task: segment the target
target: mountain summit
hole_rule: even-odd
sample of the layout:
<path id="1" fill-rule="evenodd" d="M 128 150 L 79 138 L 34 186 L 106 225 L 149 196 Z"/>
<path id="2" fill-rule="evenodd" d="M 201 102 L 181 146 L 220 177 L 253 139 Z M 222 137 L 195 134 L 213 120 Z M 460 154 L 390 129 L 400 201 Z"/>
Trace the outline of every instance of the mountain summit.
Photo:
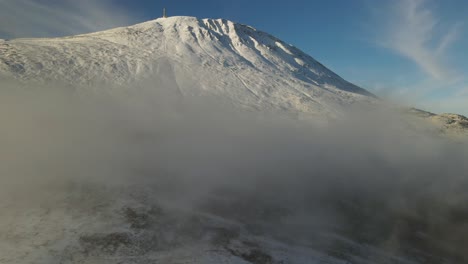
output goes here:
<path id="1" fill-rule="evenodd" d="M 167 86 L 183 95 L 206 95 L 222 97 L 239 106 L 257 109 L 278 110 L 307 113 L 337 113 L 341 107 L 360 101 L 372 101 L 375 97 L 369 92 L 346 81 L 302 51 L 268 34 L 251 27 L 222 19 L 198 19 L 194 17 L 170 17 L 162 18 L 132 26 L 119 28 L 93 33 L 68 37 L 44 39 L 18 39 L 0 42 L 0 76 L 10 77 L 24 81 L 44 82 L 57 81 L 81 87 L 104 83 L 116 86 L 127 86 L 138 81 L 149 80 L 156 86 Z"/>

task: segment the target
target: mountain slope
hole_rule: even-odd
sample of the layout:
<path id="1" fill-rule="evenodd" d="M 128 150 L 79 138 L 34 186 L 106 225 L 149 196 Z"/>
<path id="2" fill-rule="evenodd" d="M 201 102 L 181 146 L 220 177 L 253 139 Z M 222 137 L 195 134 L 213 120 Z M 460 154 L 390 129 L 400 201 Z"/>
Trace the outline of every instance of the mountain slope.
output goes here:
<path id="1" fill-rule="evenodd" d="M 63 82 L 77 86 L 91 86 L 104 83 L 113 87 L 124 86 L 145 80 L 153 85 L 161 84 L 183 95 L 204 95 L 219 96 L 236 105 L 249 108 L 268 110 L 284 110 L 294 112 L 334 114 L 340 112 L 340 107 L 360 101 L 372 101 L 375 97 L 365 90 L 346 81 L 300 50 L 270 35 L 250 27 L 222 19 L 199 19 L 192 17 L 162 18 L 128 27 L 114 29 L 90 34 L 50 39 L 20 39 L 0 42 L 0 76 L 10 77 L 24 81 L 32 80 L 47 83 L 51 81 Z"/>

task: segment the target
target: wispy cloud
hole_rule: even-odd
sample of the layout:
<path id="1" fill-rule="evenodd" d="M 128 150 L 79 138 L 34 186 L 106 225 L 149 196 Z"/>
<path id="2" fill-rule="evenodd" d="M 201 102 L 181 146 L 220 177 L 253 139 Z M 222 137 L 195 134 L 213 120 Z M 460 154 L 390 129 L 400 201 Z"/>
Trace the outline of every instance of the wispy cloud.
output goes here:
<path id="1" fill-rule="evenodd" d="M 35 37 L 43 37 L 69 35 L 90 32 L 129 24 L 135 21 L 131 14 L 122 8 L 117 7 L 111 0 L 5 0 L 0 0 L 0 38 Z"/>
<path id="2" fill-rule="evenodd" d="M 450 27 L 440 30 L 441 25 L 439 20 L 429 6 L 428 0 L 396 0 L 389 9 L 390 11 L 385 22 L 386 23 L 384 33 L 378 41 L 386 47 L 406 57 L 415 63 L 427 74 L 432 78 L 436 80 L 441 80 L 453 77 L 455 74 L 453 69 L 446 64 L 447 51 L 453 42 L 458 39 L 460 28 L 460 24 L 455 24 Z"/>
<path id="3" fill-rule="evenodd" d="M 390 98 L 402 103 L 420 107 L 433 112 L 453 112 L 468 115 L 468 107 L 466 102 L 468 102 L 467 91 L 461 88 L 467 87 L 467 80 L 451 60 L 454 56 L 455 49 L 451 46 L 462 37 L 464 24 L 452 17 L 442 17 L 435 5 L 444 3 L 427 0 L 397 0 L 389 1 L 387 6 L 382 6 L 379 1 L 379 8 L 374 10 L 375 19 L 373 25 L 376 36 L 375 40 L 379 45 L 412 62 L 421 70 L 421 74 L 408 73 L 407 80 L 403 83 L 398 81 L 399 76 L 395 76 L 395 81 L 384 86 L 389 87 L 384 93 Z"/>

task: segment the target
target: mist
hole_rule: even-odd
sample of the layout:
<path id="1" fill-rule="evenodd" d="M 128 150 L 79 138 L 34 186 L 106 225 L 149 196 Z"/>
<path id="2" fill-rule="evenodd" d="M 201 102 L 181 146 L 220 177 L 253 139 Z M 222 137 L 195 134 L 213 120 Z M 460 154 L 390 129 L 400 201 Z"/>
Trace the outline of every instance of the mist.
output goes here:
<path id="1" fill-rule="evenodd" d="M 2 81 L 0 95 L 0 157 L 0 193 L 2 214 L 18 217 L 13 211 L 19 208 L 47 208 L 52 211 L 71 201 L 68 197 L 87 188 L 99 193 L 99 202 L 89 200 L 89 192 L 75 206 L 93 208 L 107 199 L 111 201 L 130 192 L 148 193 L 151 200 L 171 208 L 214 215 L 245 227 L 247 231 L 296 244 L 307 244 L 333 255 L 340 246 L 331 234 L 383 251 L 392 256 L 413 258 L 423 263 L 438 263 L 448 259 L 454 263 L 467 261 L 468 231 L 466 224 L 468 219 L 467 194 L 468 144 L 411 129 L 410 119 L 386 110 L 359 109 L 338 120 L 332 120 L 326 124 L 309 120 L 299 120 L 277 113 L 266 113 L 240 110 L 216 98 L 180 97 L 168 87 L 155 87 L 145 83 L 126 88 L 112 87 L 73 88 L 55 84 L 45 86 L 21 84 L 11 81 Z M 2 233 L 11 228 L 11 222 L 0 221 L 0 247 L 15 243 Z M 385 263 L 379 254 L 353 252 L 374 263 Z M 45 248 L 37 248 L 30 253 L 44 252 Z M 108 199 L 106 190 L 116 190 Z"/>

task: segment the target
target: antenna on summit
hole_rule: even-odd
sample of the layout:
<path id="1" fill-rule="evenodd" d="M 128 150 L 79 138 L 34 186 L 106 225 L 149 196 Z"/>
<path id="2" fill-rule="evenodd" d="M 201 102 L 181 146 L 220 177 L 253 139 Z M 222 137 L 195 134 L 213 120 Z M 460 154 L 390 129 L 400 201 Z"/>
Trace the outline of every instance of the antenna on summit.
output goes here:
<path id="1" fill-rule="evenodd" d="M 163 18 L 167 18 L 166 9 L 167 8 L 163 8 Z"/>

